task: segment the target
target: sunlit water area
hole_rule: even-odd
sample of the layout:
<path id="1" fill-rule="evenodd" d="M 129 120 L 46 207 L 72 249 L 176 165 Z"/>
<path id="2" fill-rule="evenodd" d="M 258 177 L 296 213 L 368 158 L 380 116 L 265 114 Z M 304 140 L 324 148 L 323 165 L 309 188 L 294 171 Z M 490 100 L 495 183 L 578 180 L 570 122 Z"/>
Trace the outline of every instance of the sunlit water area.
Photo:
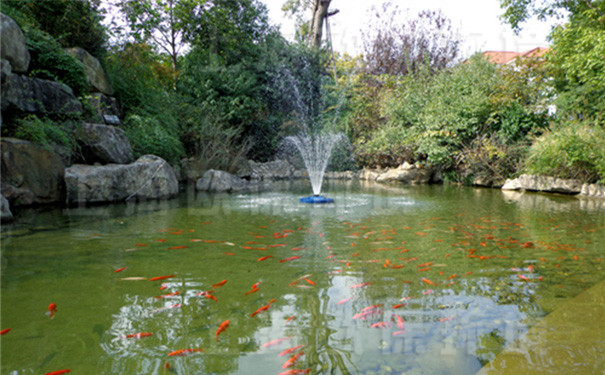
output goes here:
<path id="1" fill-rule="evenodd" d="M 300 183 L 266 193 L 206 195 L 189 190 L 174 200 L 22 212 L 16 223 L 2 226 L 1 329 L 12 329 L 1 337 L 1 374 L 42 374 L 69 368 L 73 374 L 403 374 L 474 374 L 544 317 L 605 278 L 605 202 L 565 196 L 511 193 L 496 190 L 451 186 L 424 186 L 368 185 L 357 183 L 327 183 L 322 193 L 336 200 L 332 205 L 302 205 L 298 199 L 309 194 L 309 184 Z M 596 352 L 588 361 L 599 367 L 603 358 Z M 46 314 L 54 302 L 57 312 Z"/>

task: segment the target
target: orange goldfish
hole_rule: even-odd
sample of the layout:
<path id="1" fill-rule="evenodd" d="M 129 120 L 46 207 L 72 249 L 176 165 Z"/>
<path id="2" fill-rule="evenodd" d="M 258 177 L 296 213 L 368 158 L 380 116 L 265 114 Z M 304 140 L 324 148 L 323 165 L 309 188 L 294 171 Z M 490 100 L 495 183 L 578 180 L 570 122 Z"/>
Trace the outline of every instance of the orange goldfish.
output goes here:
<path id="1" fill-rule="evenodd" d="M 176 291 L 176 292 L 166 294 L 154 297 L 157 299 L 170 298 L 168 297 L 176 296 L 180 294 L 180 291 Z"/>
<path id="2" fill-rule="evenodd" d="M 290 257 L 280 260 L 280 263 L 282 263 L 287 261 L 294 260 L 301 258 L 301 256 L 293 256 L 291 257 Z"/>
<path id="3" fill-rule="evenodd" d="M 387 328 L 391 326 L 392 324 L 389 322 L 379 322 L 370 325 L 371 328 Z"/>
<path id="4" fill-rule="evenodd" d="M 154 281 L 167 279 L 175 277 L 174 273 L 173 275 L 161 276 L 154 277 L 149 279 L 149 281 Z"/>
<path id="5" fill-rule="evenodd" d="M 279 344 L 290 339 L 290 336 L 287 336 L 287 337 L 275 339 L 276 340 L 272 340 L 262 345 L 263 348 L 265 348 Z"/>
<path id="6" fill-rule="evenodd" d="M 268 256 L 264 256 L 256 260 L 259 261 L 263 261 L 269 259 L 273 257 L 272 255 L 266 255 Z"/>
<path id="7" fill-rule="evenodd" d="M 132 338 L 139 339 L 143 337 L 148 337 L 153 335 L 152 333 L 144 332 L 140 332 L 142 333 L 130 334 L 124 337 L 128 338 Z"/>
<path id="8" fill-rule="evenodd" d="M 215 334 L 216 341 L 218 342 L 218 338 L 219 334 L 225 330 L 229 327 L 230 321 L 228 320 L 226 320 L 222 322 L 218 328 Z"/>
<path id="9" fill-rule="evenodd" d="M 181 246 L 175 246 L 167 248 L 167 250 L 181 249 L 188 248 L 188 246 L 183 245 Z"/>
<path id="10" fill-rule="evenodd" d="M 217 283 L 212 285 L 214 287 L 220 287 L 227 283 L 227 280 L 225 279 Z"/>
<path id="11" fill-rule="evenodd" d="M 126 269 L 126 267 L 122 267 L 120 268 L 119 268 L 115 270 L 114 269 L 114 273 L 117 273 L 122 271 Z"/>
<path id="12" fill-rule="evenodd" d="M 168 354 L 168 356 L 185 356 L 191 353 L 197 352 L 201 352 L 204 350 L 202 349 L 197 348 L 195 349 L 191 349 L 187 348 L 189 349 L 183 349 L 174 351 Z"/>
<path id="13" fill-rule="evenodd" d="M 52 319 L 57 311 L 57 307 L 55 303 L 50 303 L 48 307 L 48 312 L 45 314 L 50 315 L 50 319 L 51 317 Z"/>
<path id="14" fill-rule="evenodd" d="M 350 286 L 350 289 L 360 288 L 363 287 L 368 286 L 372 284 L 371 282 L 363 282 L 365 283 L 361 283 Z"/>
<path id="15" fill-rule="evenodd" d="M 71 372 L 71 369 L 62 369 L 64 370 L 59 370 L 50 372 L 45 374 L 46 375 L 59 375 Z"/>
<path id="16" fill-rule="evenodd" d="M 278 356 L 283 356 L 289 354 L 298 350 L 304 346 L 302 345 L 297 345 L 299 346 L 292 347 L 288 349 L 283 350 L 285 351 L 280 352 Z"/>
<path id="17" fill-rule="evenodd" d="M 4 329 L 0 331 L 0 335 L 4 335 L 11 331 L 11 328 L 6 328 L 8 329 Z"/>
<path id="18" fill-rule="evenodd" d="M 298 353 L 289 358 L 282 366 L 283 370 L 284 369 L 291 367 L 295 365 L 299 357 L 300 357 L 306 354 L 303 352 L 299 352 L 301 353 Z"/>
<path id="19" fill-rule="evenodd" d="M 404 328 L 404 321 L 401 317 L 397 315 L 392 315 L 395 317 L 397 326 L 400 330 L 403 330 Z"/>
<path id="20" fill-rule="evenodd" d="M 246 296 L 250 294 L 254 293 L 260 290 L 260 288 L 254 288 L 245 293 Z"/>

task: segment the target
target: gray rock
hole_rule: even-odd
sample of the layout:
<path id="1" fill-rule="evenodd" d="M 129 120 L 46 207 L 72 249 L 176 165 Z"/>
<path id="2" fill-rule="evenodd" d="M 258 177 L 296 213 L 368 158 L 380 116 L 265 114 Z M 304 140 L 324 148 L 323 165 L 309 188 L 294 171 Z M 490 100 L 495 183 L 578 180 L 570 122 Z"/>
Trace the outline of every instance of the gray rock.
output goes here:
<path id="1" fill-rule="evenodd" d="M 64 190 L 63 178 L 64 174 L 62 160 L 54 153 L 39 146 L 23 140 L 11 138 L 2 138 L 0 142 L 1 154 L 1 177 L 3 194 L 14 206 L 40 204 L 53 203 L 62 201 Z"/>
<path id="2" fill-rule="evenodd" d="M 243 179 L 224 171 L 216 170 L 211 169 L 205 172 L 201 178 L 196 181 L 196 190 L 200 191 L 217 192 L 236 192 L 251 191 L 260 189 L 261 185 L 257 183 L 251 182 Z"/>
<path id="3" fill-rule="evenodd" d="M 562 179 L 552 177 L 533 175 L 521 175 L 518 179 L 521 185 L 524 190 L 548 192 L 568 194 L 576 194 L 580 193 L 582 186 L 582 182 L 578 180 Z"/>
<path id="4" fill-rule="evenodd" d="M 9 61 L 4 59 L 0 59 L 0 84 L 4 85 L 8 81 L 8 77 L 12 74 L 12 69 L 11 65 Z"/>
<path id="5" fill-rule="evenodd" d="M 31 113 L 48 114 L 63 114 L 72 115 L 82 113 L 82 106 L 73 93 L 71 88 L 61 83 L 13 74 L 11 74 L 3 86 L 2 99 L 2 111 L 9 110 L 17 110 Z"/>
<path id="6" fill-rule="evenodd" d="M 5 195 L 0 195 L 0 221 L 3 222 L 9 222 L 13 220 L 13 216 L 11 211 L 10 210 L 10 205 L 8 201 L 4 196 Z"/>
<path id="7" fill-rule="evenodd" d="M 93 115 L 89 122 L 100 123 L 104 123 L 110 125 L 120 125 L 121 110 L 118 100 L 102 93 L 95 93 L 86 99 L 88 104 L 93 110 Z"/>
<path id="8" fill-rule="evenodd" d="M 504 184 L 501 188 L 502 190 L 509 191 L 519 190 L 523 188 L 518 178 L 514 178 L 516 179 L 507 179 Z"/>
<path id="9" fill-rule="evenodd" d="M 388 170 L 376 177 L 376 182 L 401 182 L 407 184 L 425 184 L 429 183 L 434 172 L 433 168 L 420 165 L 412 165 L 406 162 L 404 162 L 400 167 Z"/>
<path id="10" fill-rule="evenodd" d="M 380 171 L 367 169 L 360 170 L 359 177 L 362 181 L 363 180 L 375 181 L 381 173 Z"/>
<path id="11" fill-rule="evenodd" d="M 601 198 L 605 198 L 605 185 L 599 184 L 583 184 L 581 190 L 580 194 L 581 196 L 590 197 Z"/>
<path id="12" fill-rule="evenodd" d="M 76 204 L 110 202 L 134 198 L 140 200 L 169 198 L 178 194 L 178 181 L 172 168 L 164 159 L 151 155 L 144 155 L 131 164 L 111 164 L 103 166 L 79 165 L 74 165 L 65 170 L 65 179 L 67 194 L 67 203 L 71 205 Z"/>
<path id="13" fill-rule="evenodd" d="M 30 61 L 30 55 L 25 42 L 25 38 L 20 28 L 14 20 L 4 14 L 0 13 L 0 57 L 9 61 L 13 71 L 21 73 L 27 73 Z"/>
<path id="14" fill-rule="evenodd" d="M 352 180 L 360 178 L 359 177 L 359 173 L 354 171 L 344 171 L 342 172 L 326 172 L 324 176 L 325 179 L 348 180 Z"/>
<path id="15" fill-rule="evenodd" d="M 77 135 L 78 140 L 83 144 L 82 151 L 87 164 L 92 164 L 96 162 L 103 164 L 115 163 L 116 164 L 125 164 L 133 162 L 133 151 L 129 141 L 122 129 L 107 125 L 84 123 Z"/>
<path id="16" fill-rule="evenodd" d="M 289 179 L 293 176 L 294 168 L 285 160 L 277 160 L 269 162 L 263 163 L 258 163 L 250 160 L 248 163 L 250 168 L 252 172 L 252 176 L 256 175 L 262 180 L 274 180 Z"/>
<path id="17" fill-rule="evenodd" d="M 65 50 L 84 64 L 87 81 L 91 84 L 92 87 L 100 92 L 108 95 L 112 95 L 113 91 L 105 73 L 99 61 L 85 50 L 78 47 L 70 48 Z"/>

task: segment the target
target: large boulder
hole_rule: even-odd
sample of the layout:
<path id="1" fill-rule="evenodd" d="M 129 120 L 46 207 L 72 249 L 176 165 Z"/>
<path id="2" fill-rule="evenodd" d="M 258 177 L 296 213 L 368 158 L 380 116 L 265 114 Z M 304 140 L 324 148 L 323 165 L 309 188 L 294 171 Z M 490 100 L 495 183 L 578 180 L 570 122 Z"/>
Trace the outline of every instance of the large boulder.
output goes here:
<path id="1" fill-rule="evenodd" d="M 0 56 L 1 58 L 9 61 L 14 72 L 27 73 L 30 61 L 30 55 L 25 42 L 25 38 L 20 28 L 14 20 L 4 14 L 0 13 Z"/>
<path id="2" fill-rule="evenodd" d="M 12 138 L 2 138 L 0 142 L 1 148 L 1 178 L 3 194 L 14 206 L 53 203 L 62 201 L 64 190 L 63 178 L 64 174 L 64 167 L 60 158 L 54 153 L 44 148 L 26 141 Z"/>
<path id="3" fill-rule="evenodd" d="M 99 61 L 85 50 L 79 47 L 76 47 L 65 50 L 84 64 L 87 81 L 90 83 L 93 88 L 100 92 L 108 95 L 112 95 L 113 91 L 105 73 Z"/>
<path id="4" fill-rule="evenodd" d="M 0 222 L 8 222 L 13 220 L 13 216 L 11 211 L 10 210 L 10 206 L 8 200 L 3 196 L 5 195 L 0 195 Z"/>
<path id="5" fill-rule="evenodd" d="M 605 198 L 605 185 L 599 184 L 583 184 L 581 189 L 580 196 L 599 198 Z"/>
<path id="6" fill-rule="evenodd" d="M 87 164 L 93 164 L 96 162 L 103 164 L 108 164 L 112 163 L 119 164 L 126 164 L 133 162 L 133 151 L 129 141 L 122 129 L 107 125 L 83 123 L 77 135 L 78 140 L 83 144 L 82 151 Z"/>
<path id="7" fill-rule="evenodd" d="M 71 88 L 64 84 L 57 82 L 28 77 L 20 75 L 12 74 L 7 77 L 7 81 L 2 87 L 3 90 L 2 94 L 1 105 L 2 111 L 9 110 L 16 110 L 31 113 L 76 115 L 82 113 L 82 105 L 75 96 Z"/>
<path id="8" fill-rule="evenodd" d="M 504 190 L 521 190 L 569 194 L 579 194 L 582 189 L 582 182 L 578 180 L 568 179 L 562 179 L 553 177 L 534 175 L 523 174 L 516 179 L 506 181 L 502 188 Z"/>
<path id="9" fill-rule="evenodd" d="M 261 186 L 257 183 L 251 182 L 224 171 L 216 170 L 211 169 L 205 172 L 203 176 L 196 181 L 196 190 L 200 191 L 217 192 L 238 192 L 255 190 Z"/>
<path id="10" fill-rule="evenodd" d="M 111 164 L 103 166 L 81 165 L 73 165 L 65 170 L 66 200 L 69 205 L 78 204 L 111 202 L 125 200 L 134 198 L 140 200 L 169 198 L 178 194 L 178 181 L 172 168 L 166 161 L 159 157 L 151 155 L 144 155 L 131 164 Z"/>
<path id="11" fill-rule="evenodd" d="M 376 179 L 377 182 L 399 182 L 407 184 L 425 184 L 429 183 L 434 172 L 435 169 L 420 165 L 414 165 L 404 162 L 402 165 L 394 169 L 390 169 L 379 175 Z"/>

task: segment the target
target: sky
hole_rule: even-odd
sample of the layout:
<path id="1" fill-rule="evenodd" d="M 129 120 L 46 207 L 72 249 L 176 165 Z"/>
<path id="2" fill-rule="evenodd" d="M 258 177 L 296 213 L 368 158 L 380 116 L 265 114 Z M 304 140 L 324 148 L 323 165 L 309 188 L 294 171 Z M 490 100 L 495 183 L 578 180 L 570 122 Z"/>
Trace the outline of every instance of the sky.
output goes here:
<path id="1" fill-rule="evenodd" d="M 514 34 L 509 25 L 503 23 L 499 18 L 502 11 L 497 0 L 426 0 L 416 1 L 393 0 L 392 3 L 397 5 L 402 9 L 410 9 L 409 15 L 414 15 L 423 9 L 440 10 L 451 20 L 454 27 L 458 29 L 461 38 L 464 42 L 461 51 L 465 57 L 479 51 L 524 51 L 537 47 L 548 47 L 547 36 L 552 26 L 554 21 L 544 22 L 533 20 L 523 25 L 523 31 L 518 35 Z M 362 52 L 361 28 L 366 25 L 370 10 L 372 6 L 379 7 L 385 0 L 332 0 L 330 9 L 339 9 L 340 13 L 330 18 L 330 24 L 335 51 L 356 55 Z M 260 0 L 267 5 L 272 23 L 280 26 L 282 34 L 291 41 L 294 35 L 294 21 L 285 17 L 281 8 L 285 0 Z"/>

